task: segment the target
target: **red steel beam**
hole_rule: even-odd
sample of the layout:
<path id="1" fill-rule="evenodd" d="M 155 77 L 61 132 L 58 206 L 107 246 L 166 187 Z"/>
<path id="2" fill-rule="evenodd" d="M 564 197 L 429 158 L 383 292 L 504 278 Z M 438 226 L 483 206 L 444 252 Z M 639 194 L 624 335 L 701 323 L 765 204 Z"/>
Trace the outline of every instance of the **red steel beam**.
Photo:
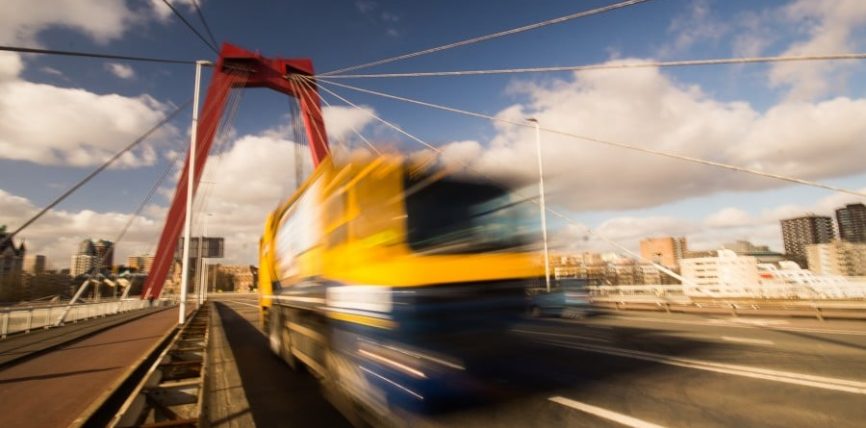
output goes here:
<path id="1" fill-rule="evenodd" d="M 236 46 L 224 43 L 211 78 L 198 127 L 197 136 L 196 162 L 194 170 L 194 190 L 198 187 L 228 96 L 233 88 L 264 87 L 295 97 L 299 100 L 301 113 L 314 165 L 318 166 L 330 153 L 321 110 L 319 95 L 314 83 L 300 84 L 290 82 L 286 77 L 291 74 L 313 76 L 312 62 L 308 59 L 267 58 Z M 173 263 L 175 251 L 185 218 L 186 206 L 185 191 L 189 174 L 187 157 L 161 234 L 154 261 L 143 289 L 142 298 L 158 297 L 162 290 L 167 274 Z"/>

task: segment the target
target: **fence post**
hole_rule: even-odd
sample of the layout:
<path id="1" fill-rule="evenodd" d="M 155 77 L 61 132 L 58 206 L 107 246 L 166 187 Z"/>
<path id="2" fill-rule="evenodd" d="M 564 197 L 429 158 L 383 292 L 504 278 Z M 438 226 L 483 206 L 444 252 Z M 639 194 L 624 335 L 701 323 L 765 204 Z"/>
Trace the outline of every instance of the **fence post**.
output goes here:
<path id="1" fill-rule="evenodd" d="M 29 333 L 31 329 L 32 325 L 33 312 L 33 308 L 32 306 L 28 308 L 28 313 L 25 331 L 25 333 Z"/>
<path id="2" fill-rule="evenodd" d="M 50 327 L 51 315 L 51 311 L 52 307 L 48 306 L 46 309 L 45 321 L 43 327 L 43 329 L 49 329 Z"/>
<path id="3" fill-rule="evenodd" d="M 2 325 L 0 325 L 0 338 L 4 339 L 7 337 L 8 333 L 10 313 L 11 312 L 7 309 L 3 311 L 4 315 L 5 315 L 2 320 Z"/>
<path id="4" fill-rule="evenodd" d="M 822 313 L 822 309 L 817 305 L 814 305 L 814 307 L 816 311 L 816 315 L 818 320 L 823 322 L 825 320 Z"/>

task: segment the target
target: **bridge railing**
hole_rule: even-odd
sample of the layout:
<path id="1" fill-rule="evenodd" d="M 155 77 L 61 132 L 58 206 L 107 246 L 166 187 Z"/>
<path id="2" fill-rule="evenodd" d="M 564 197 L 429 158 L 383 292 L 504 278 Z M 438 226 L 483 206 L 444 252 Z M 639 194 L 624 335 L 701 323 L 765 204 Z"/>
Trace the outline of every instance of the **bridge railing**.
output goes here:
<path id="1" fill-rule="evenodd" d="M 641 285 L 591 286 L 587 288 L 591 295 L 603 297 L 612 296 L 627 298 L 646 296 L 665 297 L 685 301 L 704 298 L 766 299 L 815 300 L 839 300 L 862 299 L 866 298 L 866 283 L 858 282 L 850 282 L 827 284 L 811 284 L 805 283 L 775 284 L 763 284 L 755 286 L 730 286 L 718 287 L 686 285 Z"/>
<path id="2" fill-rule="evenodd" d="M 68 304 L 60 303 L 59 304 L 19 306 L 0 308 L 0 339 L 5 339 L 8 335 L 18 333 L 27 333 L 35 329 L 47 329 L 55 326 L 68 308 Z M 136 298 L 134 299 L 112 300 L 99 302 L 83 303 L 78 303 L 70 307 L 65 317 L 64 323 L 74 322 L 152 307 L 149 301 Z M 159 305 L 168 304 L 168 302 L 154 301 L 153 305 Z"/>
<path id="3" fill-rule="evenodd" d="M 680 285 L 649 285 L 595 286 L 587 287 L 590 294 L 590 299 L 595 306 L 623 310 L 650 310 L 672 312 L 713 313 L 734 315 L 797 316 L 806 316 L 822 319 L 826 317 L 850 319 L 866 319 L 866 300 L 860 292 L 859 284 L 843 289 L 836 289 L 831 292 L 820 292 L 825 290 L 803 289 L 796 285 L 765 285 L 763 290 L 749 289 L 740 289 L 728 290 L 724 293 L 712 293 L 712 290 L 702 290 L 700 294 Z"/>

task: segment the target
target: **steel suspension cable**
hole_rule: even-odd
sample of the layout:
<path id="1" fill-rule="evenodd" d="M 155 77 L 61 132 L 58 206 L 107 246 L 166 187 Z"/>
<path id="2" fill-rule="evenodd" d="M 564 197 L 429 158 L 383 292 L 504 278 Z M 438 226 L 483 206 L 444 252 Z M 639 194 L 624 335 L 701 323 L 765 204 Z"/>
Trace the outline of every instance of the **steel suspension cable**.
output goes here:
<path id="1" fill-rule="evenodd" d="M 361 132 L 356 129 L 353 125 L 349 124 L 350 128 L 356 136 L 360 138 L 372 151 L 378 155 L 382 155 L 381 151 L 376 148 L 374 144 L 367 139 Z M 314 88 L 310 87 L 308 81 L 303 79 L 298 79 L 297 82 L 306 86 L 311 90 Z M 326 98 L 321 97 L 322 101 L 329 107 L 333 106 L 328 102 Z"/>
<path id="2" fill-rule="evenodd" d="M 107 260 L 109 254 L 114 252 L 117 244 L 123 239 L 134 222 L 139 216 L 160 186 L 168 176 L 173 169 L 173 165 L 169 161 L 169 163 L 157 180 L 150 189 L 135 211 L 130 216 L 126 223 L 119 233 L 112 242 L 112 247 L 111 252 L 106 252 L 99 265 L 104 266 Z"/>
<path id="3" fill-rule="evenodd" d="M 169 7 L 174 14 L 207 46 L 215 53 L 219 56 L 219 51 L 215 45 L 210 43 L 180 12 L 167 0 L 163 0 L 163 3 Z"/>
<path id="4" fill-rule="evenodd" d="M 327 92 L 336 98 L 353 107 L 364 112 L 369 116 L 381 122 L 385 125 L 394 130 L 420 144 L 437 153 L 441 153 L 441 149 L 428 143 L 425 141 L 411 134 L 394 124 L 363 108 L 327 88 L 323 86 L 318 86 L 323 90 Z"/>
<path id="5" fill-rule="evenodd" d="M 633 252 L 626 247 L 608 238 L 584 224 L 577 221 L 565 214 L 549 207 L 545 207 L 544 211 L 550 213 L 571 225 L 580 227 L 612 246 L 640 260 L 642 260 L 651 264 L 661 271 L 678 279 L 684 284 L 687 283 L 682 276 L 651 260 Z M 401 129 L 397 126 L 378 116 L 371 114 L 372 117 L 389 127 L 398 131 L 415 141 L 431 149 L 438 155 L 442 155 L 442 150 L 437 147 L 433 146 L 420 138 Z M 457 160 L 465 168 L 475 170 L 478 174 L 487 179 L 492 179 L 489 175 L 479 170 L 477 166 L 461 160 Z M 337 97 L 347 104 L 358 109 L 358 106 L 347 99 L 336 94 L 323 86 L 319 87 Z M 519 199 L 524 197 L 515 191 L 515 194 Z M 534 202 L 541 208 L 540 202 L 536 199 Z"/>
<path id="6" fill-rule="evenodd" d="M 192 99 L 190 98 L 171 113 L 106 161 L 101 165 L 63 193 L 20 226 L 6 237 L 3 242 L 9 241 L 16 235 L 40 218 L 46 213 L 84 185 L 104 170 L 108 168 L 111 164 L 123 155 L 133 149 L 164 125 L 172 120 L 183 110 L 192 103 Z"/>
<path id="7" fill-rule="evenodd" d="M 344 72 L 362 69 L 406 59 L 413 58 L 458 47 L 469 45 L 497 38 L 524 32 L 577 19 L 599 14 L 649 1 L 650 0 L 628 0 L 617 3 L 535 23 L 495 33 L 463 40 L 436 47 L 383 59 L 354 66 L 346 67 L 320 74 L 324 76 L 339 74 Z"/>
<path id="8" fill-rule="evenodd" d="M 692 60 L 660 61 L 625 63 L 605 63 L 584 65 L 498 69 L 422 72 L 394 73 L 322 75 L 316 76 L 322 79 L 387 78 L 416 77 L 443 77 L 529 73 L 542 73 L 575 71 L 624 69 L 661 68 L 739 64 L 820 61 L 843 60 L 861 60 L 866 59 L 866 53 L 850 53 L 846 54 L 812 55 L 721 58 Z"/>
<path id="9" fill-rule="evenodd" d="M 217 155 L 216 163 L 211 165 L 217 172 L 223 159 L 224 149 L 228 139 L 227 135 L 239 109 L 241 101 L 244 91 L 240 89 L 232 89 L 227 98 L 225 112 L 220 124 L 213 136 L 217 139 L 217 146 L 215 151 Z M 199 197 L 197 194 L 197 204 L 193 206 L 193 211 L 200 214 L 206 212 L 209 206 L 210 199 L 209 198 L 214 183 L 205 183 L 204 191 Z M 230 74 L 236 74 L 242 77 L 241 83 L 241 87 L 245 86 L 249 74 L 244 72 Z M 206 152 L 203 156 L 209 156 Z"/>
<path id="10" fill-rule="evenodd" d="M 286 97 L 289 109 L 289 133 L 288 138 L 291 138 L 292 144 L 292 151 L 294 166 L 294 181 L 295 189 L 299 189 L 303 176 L 302 156 L 304 155 L 304 147 L 308 145 L 300 130 L 300 110 L 301 112 L 300 102 L 297 98 L 290 96 Z M 290 81 L 293 91 L 297 92 L 294 83 Z"/>
<path id="11" fill-rule="evenodd" d="M 208 36 L 213 46 L 218 46 L 219 44 L 213 34 L 207 21 L 204 16 L 199 4 L 198 0 L 192 0 L 195 9 L 200 21 L 203 25 Z"/>
<path id="12" fill-rule="evenodd" d="M 74 51 L 30 48 L 26 47 L 8 46 L 0 46 L 0 51 L 5 51 L 29 54 L 40 54 L 68 56 L 107 59 L 161 63 L 174 64 L 194 65 L 196 61 L 159 58 L 121 55 Z"/>
<path id="13" fill-rule="evenodd" d="M 315 81 L 310 81 L 310 93 L 301 89 L 298 94 L 299 99 L 301 97 L 313 107 L 318 113 L 324 122 L 324 116 L 320 106 L 318 102 L 312 98 L 312 94 L 315 89 Z M 329 155 L 331 151 L 327 144 L 327 140 L 319 127 L 314 127 L 315 132 L 318 136 L 320 141 L 324 141 L 326 145 L 326 149 Z M 298 91 L 299 87 L 297 83 L 294 83 L 293 86 L 294 90 Z M 290 85 L 292 82 L 290 79 Z"/>
<path id="14" fill-rule="evenodd" d="M 850 194 L 859 197 L 866 197 L 866 193 L 801 178 L 787 176 L 740 166 L 673 153 L 661 150 L 636 146 L 629 144 L 604 140 L 597 138 L 580 135 L 560 130 L 539 126 L 540 129 L 546 132 L 595 143 L 668 158 L 709 166 L 736 171 L 793 183 L 800 184 L 832 191 Z M 503 118 L 408 98 L 356 87 L 355 86 L 322 80 L 323 83 L 337 86 L 360 92 L 409 103 L 468 116 L 529 128 L 535 128 L 533 124 Z"/>

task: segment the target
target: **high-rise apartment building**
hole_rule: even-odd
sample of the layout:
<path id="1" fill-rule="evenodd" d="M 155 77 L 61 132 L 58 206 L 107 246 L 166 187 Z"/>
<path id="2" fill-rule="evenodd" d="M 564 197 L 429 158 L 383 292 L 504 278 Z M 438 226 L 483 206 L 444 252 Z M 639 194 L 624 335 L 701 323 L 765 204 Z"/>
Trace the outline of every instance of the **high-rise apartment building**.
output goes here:
<path id="1" fill-rule="evenodd" d="M 94 268 L 99 269 L 110 269 L 113 264 L 113 254 L 114 250 L 113 243 L 109 241 L 103 240 L 94 241 L 89 239 L 83 241 L 79 244 L 77 253 L 71 257 L 70 270 L 70 275 L 75 276 L 81 275 L 87 273 Z"/>
<path id="2" fill-rule="evenodd" d="M 845 241 L 852 242 L 866 243 L 866 205 L 860 203 L 855 204 L 848 204 L 844 207 L 836 210 L 836 215 L 839 231 L 840 238 Z"/>
<path id="3" fill-rule="evenodd" d="M 23 260 L 23 271 L 27 273 L 33 274 L 37 274 L 44 273 L 46 269 L 46 257 L 43 255 L 26 255 Z"/>
<path id="4" fill-rule="evenodd" d="M 835 237 L 832 218 L 824 216 L 818 216 L 813 214 L 801 217 L 781 220 L 781 225 L 784 245 L 786 256 L 793 261 L 797 262 L 803 268 L 808 268 L 806 245 L 828 243 Z"/>
<path id="5" fill-rule="evenodd" d="M 96 266 L 96 256 L 84 254 L 76 254 L 71 256 L 70 267 L 70 275 L 74 277 L 88 273 Z"/>
<path id="6" fill-rule="evenodd" d="M 114 263 L 113 259 L 114 251 L 114 247 L 112 241 L 101 240 L 93 241 L 94 254 L 97 258 L 97 264 L 102 268 L 110 269 Z"/>
<path id="7" fill-rule="evenodd" d="M 858 243 L 835 240 L 833 242 L 824 244 L 815 244 L 807 246 L 807 255 L 809 270 L 816 274 L 821 275 L 860 276 L 866 276 L 866 243 Z"/>
<path id="8" fill-rule="evenodd" d="M 650 261 L 662 265 L 671 270 L 678 270 L 680 260 L 684 258 L 684 255 L 687 251 L 687 242 L 685 237 L 657 237 L 655 238 L 647 238 L 640 241 L 640 253 L 643 260 Z"/>

